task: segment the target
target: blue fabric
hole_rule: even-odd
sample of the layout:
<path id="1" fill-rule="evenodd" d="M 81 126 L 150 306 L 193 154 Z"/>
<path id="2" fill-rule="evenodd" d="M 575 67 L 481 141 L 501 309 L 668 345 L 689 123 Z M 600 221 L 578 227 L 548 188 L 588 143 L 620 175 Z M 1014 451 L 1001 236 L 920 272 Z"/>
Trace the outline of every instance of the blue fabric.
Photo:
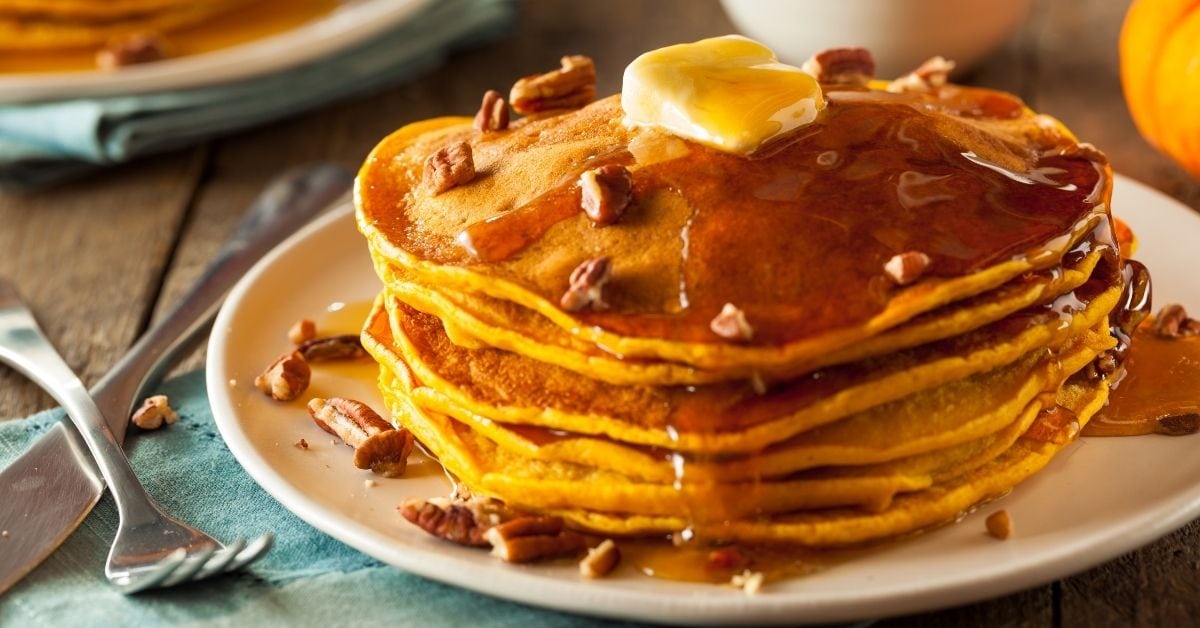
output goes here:
<path id="1" fill-rule="evenodd" d="M 496 36 L 510 25 L 514 12 L 511 0 L 435 0 L 418 15 L 379 37 L 339 54 L 286 71 L 227 84 L 192 89 L 134 95 L 10 105 L 0 105 L 0 186 L 27 188 L 46 184 L 90 169 L 191 144 L 310 109 L 356 93 L 361 93 L 413 77 L 431 68 L 449 52 Z"/>
<path id="2" fill-rule="evenodd" d="M 0 626 L 222 625 L 237 626 L 290 625 L 353 626 L 573 626 L 610 625 L 604 621 L 531 608 L 433 582 L 383 564 L 323 534 L 288 512 L 253 482 L 227 450 L 212 420 L 201 371 L 169 381 L 163 388 L 181 417 L 177 423 L 153 432 L 132 431 L 126 444 L 132 464 L 150 493 L 170 512 L 223 540 L 271 530 L 276 534 L 275 546 L 246 572 L 128 597 L 117 592 L 103 577 L 104 562 L 118 523 L 115 505 L 107 494 L 82 525 L 54 554 L 0 599 Z M 55 409 L 26 419 L 0 422 L 0 465 L 7 465 L 62 414 Z M 16 541 L 16 534 L 0 543 Z"/>

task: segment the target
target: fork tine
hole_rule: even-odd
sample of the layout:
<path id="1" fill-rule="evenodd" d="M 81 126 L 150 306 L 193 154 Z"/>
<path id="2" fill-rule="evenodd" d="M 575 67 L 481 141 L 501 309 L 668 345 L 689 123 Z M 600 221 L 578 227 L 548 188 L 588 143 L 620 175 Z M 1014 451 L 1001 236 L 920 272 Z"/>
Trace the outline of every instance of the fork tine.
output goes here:
<path id="1" fill-rule="evenodd" d="M 248 545 L 237 557 L 237 559 L 228 565 L 225 570 L 228 572 L 237 570 L 255 561 L 267 552 L 273 544 L 273 534 L 269 532 L 263 534 Z"/>
<path id="2" fill-rule="evenodd" d="M 242 537 L 238 537 L 234 542 L 220 550 L 207 561 L 203 568 L 193 576 L 193 580 L 201 580 L 224 571 L 227 566 L 236 558 L 238 553 L 245 547 L 245 541 Z"/>
<path id="3" fill-rule="evenodd" d="M 185 548 L 178 548 L 161 560 L 150 570 L 136 575 L 129 573 L 112 580 L 123 594 L 130 595 L 151 588 L 159 586 L 181 564 L 188 558 Z"/>
<path id="4" fill-rule="evenodd" d="M 213 554 L 217 551 L 220 546 L 215 544 L 207 546 L 195 553 L 188 556 L 187 560 L 178 566 L 159 586 L 162 587 L 169 587 L 191 579 L 194 574 L 201 569 Z"/>

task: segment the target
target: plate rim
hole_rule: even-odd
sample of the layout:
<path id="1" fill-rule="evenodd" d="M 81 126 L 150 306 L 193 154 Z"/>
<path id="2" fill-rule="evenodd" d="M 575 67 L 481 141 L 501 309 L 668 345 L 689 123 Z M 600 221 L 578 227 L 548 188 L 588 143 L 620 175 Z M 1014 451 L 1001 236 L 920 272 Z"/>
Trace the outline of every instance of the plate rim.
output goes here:
<path id="1" fill-rule="evenodd" d="M 846 591 L 816 599 L 785 593 L 753 597 L 724 595 L 726 591 L 712 585 L 674 583 L 684 594 L 673 600 L 663 600 L 661 592 L 599 587 L 589 582 L 581 596 L 578 581 L 568 582 L 535 570 L 509 569 L 502 580 L 478 576 L 478 565 L 457 555 L 457 548 L 439 545 L 430 557 L 424 549 L 394 553 L 373 538 L 383 533 L 331 511 L 289 483 L 286 478 L 253 451 L 250 440 L 239 439 L 236 410 L 228 390 L 221 332 L 231 326 L 238 304 L 249 295 L 257 279 L 292 249 L 349 217 L 353 207 L 346 202 L 305 227 L 261 259 L 230 292 L 216 319 L 206 353 L 206 383 L 215 423 L 230 451 L 255 482 L 284 507 L 320 531 L 375 558 L 416 575 L 495 597 L 545 608 L 607 618 L 636 619 L 668 623 L 718 624 L 733 621 L 764 623 L 828 622 L 855 620 L 933 610 L 1001 596 L 1054 581 L 1102 563 L 1161 538 L 1200 516 L 1200 484 L 1172 495 L 1157 507 L 1124 518 L 1125 524 L 1106 527 L 1104 532 L 1061 544 L 1015 566 L 981 567 L 966 575 L 946 573 L 919 581 L 875 588 L 865 599 L 860 591 Z M 1200 214 L 1162 192 L 1128 177 L 1116 174 L 1115 185 L 1136 189 L 1189 214 L 1200 233 Z M 633 608 L 633 604 L 654 604 L 653 608 Z M 405 544 L 401 539 L 392 539 L 396 547 Z"/>
<path id="2" fill-rule="evenodd" d="M 143 94 L 153 92 L 188 89 L 242 80 L 285 70 L 331 55 L 370 38 L 408 19 L 435 0 L 358 0 L 344 3 L 332 11 L 285 31 L 216 50 L 123 69 L 116 73 L 93 70 L 29 73 L 0 73 L 0 104 L 30 104 L 51 100 Z"/>

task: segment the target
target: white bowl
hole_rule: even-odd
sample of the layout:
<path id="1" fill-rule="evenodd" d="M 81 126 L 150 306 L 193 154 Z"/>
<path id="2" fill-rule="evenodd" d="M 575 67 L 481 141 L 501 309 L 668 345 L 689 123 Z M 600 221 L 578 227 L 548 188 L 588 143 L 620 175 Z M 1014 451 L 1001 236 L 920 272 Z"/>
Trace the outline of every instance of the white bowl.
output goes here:
<path id="1" fill-rule="evenodd" d="M 1033 0 L 722 0 L 725 9 L 736 26 L 746 35 L 771 47 L 783 61 L 798 65 L 815 52 L 834 47 L 861 46 L 871 50 L 877 63 L 877 77 L 892 78 L 907 73 L 932 56 L 939 55 L 956 61 L 960 70 L 969 68 L 998 47 L 1019 27 L 1028 13 Z"/>

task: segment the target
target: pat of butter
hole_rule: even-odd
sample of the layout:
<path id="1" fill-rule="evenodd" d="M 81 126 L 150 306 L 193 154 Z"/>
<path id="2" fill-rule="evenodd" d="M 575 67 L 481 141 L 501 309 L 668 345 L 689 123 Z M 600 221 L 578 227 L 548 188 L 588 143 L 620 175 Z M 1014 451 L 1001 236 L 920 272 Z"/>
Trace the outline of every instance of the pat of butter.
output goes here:
<path id="1" fill-rule="evenodd" d="M 669 132 L 728 152 L 750 154 L 771 140 L 812 122 L 826 103 L 816 78 L 795 67 L 780 63 L 770 48 L 744 37 L 731 35 L 657 49 L 641 55 L 626 68 L 623 79 L 622 100 L 626 125 L 660 127 Z"/>

